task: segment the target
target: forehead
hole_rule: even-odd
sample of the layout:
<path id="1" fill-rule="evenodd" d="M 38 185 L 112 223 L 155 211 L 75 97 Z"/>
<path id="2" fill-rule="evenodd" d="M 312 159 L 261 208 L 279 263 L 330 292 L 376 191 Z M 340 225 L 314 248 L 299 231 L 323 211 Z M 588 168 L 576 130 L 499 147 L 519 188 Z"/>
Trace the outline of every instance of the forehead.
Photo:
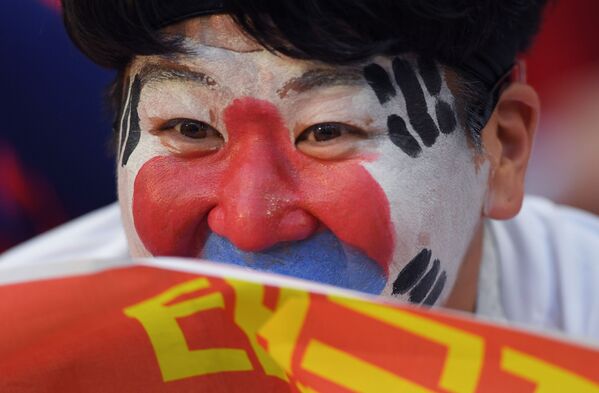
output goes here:
<path id="1" fill-rule="evenodd" d="M 264 51 L 265 49 L 249 37 L 244 34 L 229 16 L 223 15 L 211 15 L 213 16 L 199 17 L 187 20 L 171 26 L 165 29 L 165 33 L 174 35 L 184 37 L 190 45 L 194 44 L 226 49 L 234 52 L 245 53 L 260 51 Z"/>
<path id="2" fill-rule="evenodd" d="M 289 94 L 309 90 L 315 87 L 346 86 L 364 85 L 362 66 L 334 66 L 316 61 L 294 59 L 268 51 L 242 32 L 228 15 L 216 15 L 191 19 L 169 27 L 164 32 L 181 40 L 184 49 L 183 53 L 178 53 L 161 56 L 141 56 L 136 58 L 130 70 L 132 74 L 147 73 L 149 65 L 152 70 L 152 76 L 169 69 L 177 70 L 179 75 L 203 74 L 213 79 L 215 88 L 221 87 L 236 91 L 251 87 L 255 90 L 259 87 L 271 90 L 275 88 L 282 99 Z M 174 78 L 164 78 L 167 73 L 162 72 L 162 78 L 146 78 L 150 80 L 166 80 Z M 259 91 L 244 91 L 245 94 L 255 94 Z"/>

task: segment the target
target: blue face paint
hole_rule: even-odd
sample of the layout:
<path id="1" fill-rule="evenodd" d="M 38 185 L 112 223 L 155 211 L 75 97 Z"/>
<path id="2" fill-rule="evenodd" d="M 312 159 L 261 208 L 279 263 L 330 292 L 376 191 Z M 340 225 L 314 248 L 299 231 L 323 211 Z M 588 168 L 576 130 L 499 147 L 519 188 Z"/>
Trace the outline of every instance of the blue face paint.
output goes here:
<path id="1" fill-rule="evenodd" d="M 305 240 L 279 244 L 267 250 L 260 252 L 247 252 L 240 250 L 225 238 L 213 233 L 208 236 L 201 257 L 208 260 L 246 267 L 257 270 L 281 274 L 314 281 L 373 294 L 380 294 L 386 283 L 386 276 L 380 265 L 358 250 L 350 246 L 343 244 L 331 231 L 322 231 Z"/>

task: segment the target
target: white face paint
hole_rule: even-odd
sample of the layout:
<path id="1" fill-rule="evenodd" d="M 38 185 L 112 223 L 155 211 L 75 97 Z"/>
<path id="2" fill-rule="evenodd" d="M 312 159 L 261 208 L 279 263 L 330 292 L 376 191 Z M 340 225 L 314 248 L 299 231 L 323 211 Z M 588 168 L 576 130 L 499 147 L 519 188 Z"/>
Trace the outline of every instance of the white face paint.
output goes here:
<path id="1" fill-rule="evenodd" d="M 448 130 L 448 113 L 438 108 L 455 108 L 455 100 L 443 76 L 432 90 L 422 78 L 415 58 L 405 55 L 395 61 L 411 68 L 413 78 L 396 78 L 401 66 L 394 69 L 390 58 L 376 58 L 376 82 L 363 74 L 372 64 L 355 67 L 339 67 L 275 56 L 245 39 L 223 16 L 187 21 L 171 30 L 185 34 L 192 53 L 164 58 L 155 56 L 137 58 L 130 67 L 125 106 L 122 116 L 122 139 L 118 169 L 119 196 L 132 256 L 169 255 L 211 258 L 255 268 L 307 278 L 420 303 L 442 304 L 450 293 L 480 217 L 488 176 L 488 164 L 478 168 L 465 131 L 459 125 Z M 433 126 L 429 131 L 418 126 L 427 110 Z M 425 97 L 420 106 L 408 105 L 420 89 Z"/>

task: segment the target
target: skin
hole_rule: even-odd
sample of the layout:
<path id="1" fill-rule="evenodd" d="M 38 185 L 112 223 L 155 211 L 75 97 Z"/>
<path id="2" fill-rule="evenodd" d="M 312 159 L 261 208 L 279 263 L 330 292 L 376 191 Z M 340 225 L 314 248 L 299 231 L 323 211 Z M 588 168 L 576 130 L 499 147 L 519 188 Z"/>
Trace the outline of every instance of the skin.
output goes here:
<path id="1" fill-rule="evenodd" d="M 481 217 L 490 219 L 507 220 L 517 215 L 523 204 L 525 177 L 532 149 L 534 135 L 537 130 L 540 110 L 540 100 L 535 90 L 525 83 L 516 81 L 509 85 L 502 95 L 489 121 L 482 132 L 482 139 L 486 154 L 491 166 L 488 182 L 487 194 Z M 479 225 L 465 258 L 455 287 L 445 305 L 446 307 L 466 311 L 474 311 L 476 306 L 477 282 L 483 243 L 482 239 L 483 227 Z"/>
<path id="2" fill-rule="evenodd" d="M 505 219 L 517 214 L 522 201 L 524 176 L 538 111 L 538 99 L 530 87 L 517 83 L 507 88 L 483 133 L 484 153 L 471 149 L 465 132 L 459 125 L 443 121 L 435 105 L 454 111 L 455 98 L 448 84 L 446 70 L 435 64 L 430 68 L 440 76 L 438 86 L 431 88 L 424 77 L 421 59 L 410 55 L 393 58 L 378 57 L 358 67 L 332 67 L 321 63 L 291 59 L 269 53 L 240 33 L 226 16 L 193 19 L 169 28 L 168 33 L 185 36 L 188 51 L 185 55 L 135 58 L 129 68 L 124 110 L 121 115 L 121 145 L 118 170 L 119 197 L 132 256 L 167 255 L 219 258 L 218 252 L 205 254 L 210 245 L 226 246 L 247 266 L 327 282 L 417 303 L 442 305 L 473 311 L 482 243 L 482 221 L 485 217 Z M 381 94 L 366 70 L 376 69 L 379 76 L 392 82 L 386 94 Z M 327 264 L 332 258 L 329 251 L 341 247 L 348 259 L 338 266 Z M 321 254 L 302 254 L 295 251 L 316 248 Z M 361 288 L 356 276 L 371 284 Z M 283 244 L 285 253 L 270 252 Z M 325 242 L 309 243 L 324 236 Z M 415 105 L 420 93 L 422 105 Z"/>

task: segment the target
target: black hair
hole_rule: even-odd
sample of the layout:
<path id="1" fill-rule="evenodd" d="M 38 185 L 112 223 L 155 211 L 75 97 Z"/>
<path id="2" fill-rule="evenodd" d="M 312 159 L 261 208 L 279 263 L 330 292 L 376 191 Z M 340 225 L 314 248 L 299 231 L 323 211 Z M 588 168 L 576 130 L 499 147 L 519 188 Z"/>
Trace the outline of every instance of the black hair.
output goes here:
<path id="1" fill-rule="evenodd" d="M 65 25 L 74 43 L 95 63 L 119 71 L 122 84 L 122 73 L 134 56 L 160 54 L 180 51 L 179 42 L 160 33 L 160 29 L 166 25 L 189 17 L 217 12 L 226 12 L 250 36 L 267 49 L 296 58 L 317 60 L 332 64 L 347 64 L 361 62 L 379 54 L 392 55 L 407 52 L 414 52 L 433 59 L 457 72 L 466 97 L 466 125 L 476 134 L 486 122 L 490 90 L 502 74 L 509 70 L 517 54 L 528 49 L 539 27 L 546 0 L 234 0 L 62 0 Z M 118 84 L 112 91 L 118 108 L 120 92 Z"/>

